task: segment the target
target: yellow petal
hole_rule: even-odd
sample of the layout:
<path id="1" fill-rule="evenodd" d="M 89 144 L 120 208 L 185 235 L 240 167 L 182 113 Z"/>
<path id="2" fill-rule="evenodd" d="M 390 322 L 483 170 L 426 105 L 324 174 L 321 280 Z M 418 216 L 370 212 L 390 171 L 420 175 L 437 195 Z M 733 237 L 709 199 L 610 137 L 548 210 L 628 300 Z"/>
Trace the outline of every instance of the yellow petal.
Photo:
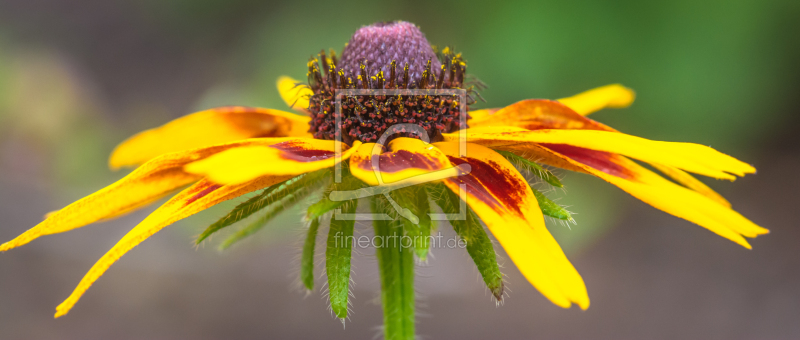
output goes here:
<path id="1" fill-rule="evenodd" d="M 578 114 L 563 104 L 547 100 L 524 100 L 499 110 L 495 109 L 478 110 L 469 123 L 471 133 L 484 132 L 500 132 L 545 129 L 585 129 L 618 132 L 614 129 Z M 724 205 L 731 206 L 724 198 L 687 173 L 674 167 L 661 165 L 657 163 L 650 163 L 664 173 L 685 186 L 719 202 Z"/>
<path id="2" fill-rule="evenodd" d="M 305 84 L 287 76 L 281 76 L 277 82 L 277 87 L 281 97 L 288 106 L 298 111 L 306 113 L 309 106 L 309 98 L 313 95 L 313 91 Z"/>
<path id="3" fill-rule="evenodd" d="M 709 187 L 689 174 L 677 168 L 658 164 L 650 164 L 655 168 L 679 183 L 717 202 L 726 207 L 730 208 L 731 204 L 726 199 Z"/>
<path id="4" fill-rule="evenodd" d="M 482 112 L 469 122 L 469 134 L 474 137 L 481 133 L 488 134 L 501 134 L 518 131 L 548 129 L 575 129 L 600 130 L 613 133 L 618 132 L 612 128 L 594 121 L 578 114 L 573 109 L 586 114 L 603 107 L 617 107 L 629 105 L 635 96 L 632 91 L 616 84 L 597 89 L 563 100 L 564 104 L 546 100 L 524 100 L 494 112 Z M 554 157 L 550 151 L 533 142 L 485 141 L 472 139 L 471 141 L 514 152 L 533 161 L 542 162 L 569 170 L 589 173 L 587 170 L 559 157 Z M 664 160 L 641 157 L 646 161 L 681 184 L 717 202 L 725 207 L 730 207 L 729 203 L 721 196 L 690 175 L 672 165 L 666 164 Z M 618 155 L 589 149 L 605 149 L 584 144 L 586 149 L 579 153 L 581 161 L 609 174 L 624 178 L 636 177 L 630 170 L 616 164 L 613 160 L 625 158 Z M 717 169 L 728 169 L 737 174 L 754 172 L 754 168 L 726 156 L 708 158 L 714 162 L 723 162 L 715 164 Z M 695 150 L 676 150 L 682 156 L 693 158 L 691 162 L 698 163 L 696 158 L 700 158 L 701 164 L 705 156 L 695 157 L 691 155 Z M 698 145 L 699 153 L 706 154 L 710 149 Z M 456 140 L 456 134 L 445 135 L 446 140 Z M 659 156 L 664 152 L 660 150 L 653 150 L 653 156 Z M 562 150 L 567 144 L 549 144 L 551 148 L 560 145 Z M 716 173 L 723 178 L 732 179 L 731 175 Z M 679 143 L 665 143 L 671 147 Z M 713 156 L 721 155 L 712 151 Z"/>
<path id="5" fill-rule="evenodd" d="M 176 119 L 160 127 L 140 132 L 120 144 L 112 153 L 109 163 L 112 169 L 129 166 L 136 166 L 162 154 L 257 137 L 310 137 L 307 131 L 310 118 L 278 110 L 259 108 L 231 106 L 216 108 L 195 113 Z"/>
<path id="6" fill-rule="evenodd" d="M 527 182 L 505 158 L 490 149 L 474 144 L 467 144 L 467 157 L 460 157 L 458 143 L 441 142 L 433 144 L 447 155 L 452 164 L 459 165 L 468 164 L 471 169 L 468 174 L 443 181 L 448 188 L 459 195 L 461 184 L 466 186 L 466 202 L 484 222 L 521 272 L 541 293 L 555 304 L 565 308 L 570 307 L 573 302 L 585 310 L 589 305 L 589 298 L 582 278 L 566 257 L 560 247 L 545 226 L 543 217 L 536 199 Z"/>
<path id="7" fill-rule="evenodd" d="M 165 227 L 181 219 L 185 218 L 219 203 L 268 186 L 288 178 L 285 177 L 264 177 L 243 184 L 222 186 L 203 180 L 184 190 L 168 201 L 150 215 L 122 238 L 119 242 L 96 263 L 84 277 L 70 296 L 58 306 L 55 317 L 66 315 L 88 288 L 115 262 L 123 255 L 140 243 Z"/>
<path id="8" fill-rule="evenodd" d="M 469 116 L 468 125 L 471 126 L 473 121 L 481 121 L 497 112 L 500 108 L 492 108 L 490 109 L 483 109 L 470 111 L 468 112 Z"/>
<path id="9" fill-rule="evenodd" d="M 733 210 L 697 192 L 673 183 L 642 167 L 627 158 L 617 155 L 581 154 L 576 148 L 557 146 L 552 149 L 538 145 L 531 144 L 523 146 L 525 150 L 532 151 L 527 155 L 542 163 L 588 173 L 603 179 L 656 208 L 699 225 L 741 245 L 749 249 L 750 246 L 742 236 L 751 237 L 767 233 L 767 229 L 760 227 Z M 525 155 L 521 145 L 500 148 Z"/>
<path id="10" fill-rule="evenodd" d="M 416 138 L 401 137 L 391 141 L 384 152 L 379 144 L 371 143 L 362 144 L 350 158 L 350 171 L 352 175 L 370 185 L 377 185 L 393 183 L 435 171 L 452 167 L 446 156 L 432 144 L 428 144 Z"/>
<path id="11" fill-rule="evenodd" d="M 558 101 L 573 109 L 573 110 L 582 115 L 587 115 L 605 108 L 622 108 L 630 106 L 633 102 L 635 98 L 635 92 L 631 89 L 618 84 L 612 84 L 586 91 L 570 97 L 559 99 Z"/>
<path id="12" fill-rule="evenodd" d="M 336 141 L 305 138 L 276 138 L 267 143 L 255 146 L 235 148 L 217 154 L 202 160 L 187 165 L 183 168 L 189 173 L 201 175 L 216 183 L 227 184 L 243 183 L 264 175 L 296 175 L 334 166 L 338 162 L 348 159 L 361 143 L 356 141 L 352 148 L 343 143 L 340 144 L 342 152 L 337 155 L 336 148 Z"/>
<path id="13" fill-rule="evenodd" d="M 234 147 L 257 145 L 273 139 L 253 139 L 163 155 L 147 162 L 120 180 L 59 210 L 49 213 L 45 220 L 16 238 L 0 246 L 0 251 L 5 251 L 25 244 L 41 236 L 59 233 L 82 227 L 92 223 L 113 218 L 140 208 L 168 195 L 181 187 L 197 181 L 201 176 L 184 172 L 183 167 L 187 164 Z"/>
<path id="14" fill-rule="evenodd" d="M 479 112 L 468 122 L 470 128 L 493 126 L 517 127 L 529 130 L 546 129 L 579 129 L 614 130 L 609 127 L 586 117 L 582 116 L 563 104 L 556 101 L 541 99 L 528 99 L 513 104 L 498 110 L 493 113 L 489 111 Z"/>
<path id="15" fill-rule="evenodd" d="M 546 130 L 495 132 L 483 132 L 471 133 L 467 129 L 467 137 L 468 141 L 491 147 L 526 143 L 549 144 L 562 144 L 587 149 L 620 154 L 651 163 L 675 167 L 684 170 L 716 178 L 734 180 L 734 175 L 741 176 L 747 173 L 754 173 L 755 169 L 749 165 L 713 149 L 699 144 L 655 141 L 616 132 L 595 130 Z M 457 141 L 458 133 L 443 134 L 446 141 Z"/>

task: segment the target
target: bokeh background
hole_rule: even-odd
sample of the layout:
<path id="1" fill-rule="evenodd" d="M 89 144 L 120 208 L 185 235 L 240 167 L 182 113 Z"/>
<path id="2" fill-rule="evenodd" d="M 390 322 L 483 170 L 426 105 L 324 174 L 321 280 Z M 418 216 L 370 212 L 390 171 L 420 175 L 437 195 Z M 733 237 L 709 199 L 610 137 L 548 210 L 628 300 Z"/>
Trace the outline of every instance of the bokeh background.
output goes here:
<path id="1" fill-rule="evenodd" d="M 586 311 L 559 309 L 532 288 L 500 250 L 511 292 L 504 305 L 496 308 L 466 253 L 458 249 L 438 249 L 433 260 L 419 270 L 419 334 L 426 338 L 690 339 L 800 339 L 800 231 L 798 227 L 800 152 L 800 2 L 792 0 L 555 1 L 333 1 L 175 0 L 171 1 L 35 0 L 0 0 L 0 241 L 9 240 L 40 221 L 43 216 L 125 175 L 107 170 L 106 159 L 113 147 L 129 135 L 199 109 L 232 104 L 287 109 L 273 88 L 277 77 L 286 74 L 303 79 L 306 59 L 323 48 L 341 49 L 355 29 L 370 22 L 401 19 L 419 24 L 432 44 L 453 46 L 467 58 L 470 72 L 491 86 L 482 93 L 488 107 L 503 106 L 525 98 L 557 98 L 616 81 L 638 90 L 637 102 L 628 109 L 603 111 L 592 117 L 626 132 L 652 139 L 686 141 L 709 145 L 755 165 L 759 173 L 733 182 L 706 181 L 731 201 L 738 211 L 773 232 L 752 241 L 750 252 L 701 228 L 651 208 L 596 178 L 560 171 L 568 190 L 548 193 L 576 213 L 577 226 L 549 225 L 588 285 L 592 307 Z M 93 286 L 67 317 L 53 320 L 54 307 L 66 297 L 93 263 L 153 208 L 115 220 L 43 239 L 0 255 L 0 339 L 100 339 L 371 338 L 379 333 L 381 319 L 375 258 L 369 249 L 354 258 L 354 308 L 345 330 L 330 314 L 319 290 L 307 296 L 297 288 L 299 241 L 303 230 L 292 210 L 255 237 L 226 252 L 217 252 L 215 242 L 193 248 L 192 238 L 235 202 L 168 227 L 129 253 Z"/>

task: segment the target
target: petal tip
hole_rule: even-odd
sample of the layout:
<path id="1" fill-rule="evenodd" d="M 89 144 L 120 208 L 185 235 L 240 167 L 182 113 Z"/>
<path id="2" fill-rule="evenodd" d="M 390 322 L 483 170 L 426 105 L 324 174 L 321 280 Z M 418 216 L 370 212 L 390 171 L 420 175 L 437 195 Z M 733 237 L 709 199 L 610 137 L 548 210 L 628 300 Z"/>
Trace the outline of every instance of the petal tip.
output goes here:
<path id="1" fill-rule="evenodd" d="M 745 248 L 749 250 L 752 250 L 752 245 L 749 244 L 749 242 L 742 240 L 744 241 L 738 242 L 736 242 Z"/>
<path id="2" fill-rule="evenodd" d="M 34 227 L 33 231 L 30 230 L 17 237 L 13 239 L 0 245 L 0 252 L 4 252 L 21 246 L 27 244 L 41 235 L 35 227 Z"/>
<path id="3" fill-rule="evenodd" d="M 614 84 L 613 86 L 618 89 L 618 94 L 614 100 L 609 103 L 609 107 L 618 108 L 623 108 L 628 107 L 634 103 L 636 97 L 636 93 L 633 89 L 626 87 L 621 84 Z"/>
<path id="4" fill-rule="evenodd" d="M 284 75 L 278 78 L 276 84 L 279 93 L 281 97 L 288 106 L 299 111 L 305 111 L 308 107 L 308 100 L 307 96 L 310 95 L 311 90 L 306 86 L 297 86 L 301 83 L 290 77 Z"/>
<path id="5" fill-rule="evenodd" d="M 70 308 L 67 308 L 60 306 L 56 308 L 56 312 L 54 315 L 54 319 L 60 318 L 61 317 L 69 313 Z"/>
<path id="6" fill-rule="evenodd" d="M 566 299 L 559 299 L 557 300 L 550 297 L 547 297 L 551 302 L 557 306 L 565 309 L 569 309 L 572 305 L 571 301 L 565 298 Z"/>
<path id="7" fill-rule="evenodd" d="M 756 225 L 750 233 L 746 235 L 745 236 L 749 238 L 755 238 L 759 236 L 764 235 L 770 234 L 770 230 Z"/>
<path id="8" fill-rule="evenodd" d="M 112 154 L 111 158 L 109 159 L 108 166 L 111 171 L 117 171 L 124 167 L 124 164 L 115 159 L 114 155 Z"/>

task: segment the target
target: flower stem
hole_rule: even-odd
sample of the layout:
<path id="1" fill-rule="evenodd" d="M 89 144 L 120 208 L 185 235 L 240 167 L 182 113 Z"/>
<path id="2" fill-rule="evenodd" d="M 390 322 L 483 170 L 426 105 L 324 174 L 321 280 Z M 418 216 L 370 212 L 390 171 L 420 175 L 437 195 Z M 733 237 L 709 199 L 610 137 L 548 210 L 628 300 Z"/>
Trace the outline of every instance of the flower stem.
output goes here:
<path id="1" fill-rule="evenodd" d="M 386 340 L 413 340 L 415 336 L 414 293 L 414 247 L 403 247 L 400 240 L 403 235 L 403 221 L 374 220 L 375 235 L 382 241 L 376 241 L 376 251 L 381 279 L 381 293 L 384 318 L 384 336 Z M 384 206 L 379 198 L 373 200 L 373 212 L 383 211 L 379 206 Z"/>

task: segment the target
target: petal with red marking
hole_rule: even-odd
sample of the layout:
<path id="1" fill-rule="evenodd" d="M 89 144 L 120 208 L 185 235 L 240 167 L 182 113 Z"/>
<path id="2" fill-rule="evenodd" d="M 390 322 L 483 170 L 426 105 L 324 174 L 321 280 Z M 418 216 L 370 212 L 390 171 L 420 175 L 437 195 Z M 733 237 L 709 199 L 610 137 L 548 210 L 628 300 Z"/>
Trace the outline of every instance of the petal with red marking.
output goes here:
<path id="1" fill-rule="evenodd" d="M 446 156 L 433 145 L 426 143 L 419 139 L 402 137 L 392 140 L 384 150 L 378 145 L 374 143 L 363 143 L 350 158 L 350 173 L 371 186 L 394 183 L 402 180 L 406 180 L 435 171 L 446 169 L 452 167 Z"/>
<path id="2" fill-rule="evenodd" d="M 541 99 L 527 99 L 495 111 L 481 111 L 469 121 L 469 128 L 493 126 L 504 126 L 524 128 L 528 130 L 547 129 L 579 129 L 612 130 L 610 127 L 580 115 L 565 105 L 556 101 Z"/>
<path id="3" fill-rule="evenodd" d="M 459 143 L 434 143 L 448 158 L 453 165 L 469 165 L 470 170 L 468 174 L 445 180 L 446 187 L 459 195 L 461 185 L 466 186 L 466 202 L 484 222 L 521 272 L 541 293 L 557 305 L 566 308 L 575 303 L 584 309 L 588 308 L 589 300 L 584 282 L 579 274 L 566 257 L 558 244 L 546 228 L 537 201 L 526 180 L 505 158 L 490 149 L 474 144 L 467 144 L 467 157 L 459 156 Z"/>
<path id="4" fill-rule="evenodd" d="M 712 231 L 745 247 L 751 248 L 744 237 L 756 237 L 769 231 L 757 225 L 730 208 L 697 192 L 671 182 L 628 159 L 619 155 L 562 145 L 517 145 L 500 148 L 520 154 L 528 153 L 526 157 L 534 157 L 538 161 L 546 164 L 588 173 L 603 179 L 656 208 L 699 225 Z"/>
<path id="5" fill-rule="evenodd" d="M 475 111 L 473 118 L 469 123 L 471 132 L 496 132 L 544 129 L 579 129 L 600 130 L 618 132 L 617 130 L 583 116 L 574 110 L 586 113 L 591 112 L 590 108 L 619 107 L 630 103 L 635 96 L 631 90 L 618 85 L 610 85 L 582 93 L 566 99 L 561 99 L 562 103 L 546 100 L 526 100 L 511 105 L 503 109 L 488 109 Z M 691 175 L 677 168 L 656 163 L 650 163 L 663 173 L 683 185 L 725 205 L 730 206 L 727 200 Z M 493 116 L 499 112 L 499 116 Z"/>
<path id="6" fill-rule="evenodd" d="M 191 114 L 174 120 L 160 127 L 140 132 L 118 145 L 112 153 L 109 163 L 112 169 L 139 165 L 162 154 L 193 149 L 218 144 L 258 137 L 311 137 L 307 132 L 309 118 L 291 113 L 277 110 L 249 107 L 231 106 L 211 109 Z"/>
<path id="7" fill-rule="evenodd" d="M 753 167 L 732 157 L 719 152 L 709 147 L 697 144 L 655 141 L 611 131 L 589 130 L 550 130 L 546 129 L 531 131 L 476 132 L 467 132 L 468 141 L 491 147 L 528 143 L 533 144 L 559 144 L 624 155 L 650 163 L 665 165 L 716 178 L 733 180 L 737 176 L 755 172 Z M 452 141 L 457 140 L 459 133 L 444 134 L 445 140 Z"/>
<path id="8" fill-rule="evenodd" d="M 330 140 L 322 140 L 306 138 L 275 138 L 264 144 L 231 149 L 187 165 L 183 168 L 189 173 L 201 175 L 216 183 L 225 184 L 234 184 L 246 182 L 265 175 L 296 175 L 330 167 L 349 158 L 358 148 L 361 142 L 356 141 L 352 148 L 343 143 Z M 341 152 L 337 153 L 337 142 L 341 148 Z"/>

